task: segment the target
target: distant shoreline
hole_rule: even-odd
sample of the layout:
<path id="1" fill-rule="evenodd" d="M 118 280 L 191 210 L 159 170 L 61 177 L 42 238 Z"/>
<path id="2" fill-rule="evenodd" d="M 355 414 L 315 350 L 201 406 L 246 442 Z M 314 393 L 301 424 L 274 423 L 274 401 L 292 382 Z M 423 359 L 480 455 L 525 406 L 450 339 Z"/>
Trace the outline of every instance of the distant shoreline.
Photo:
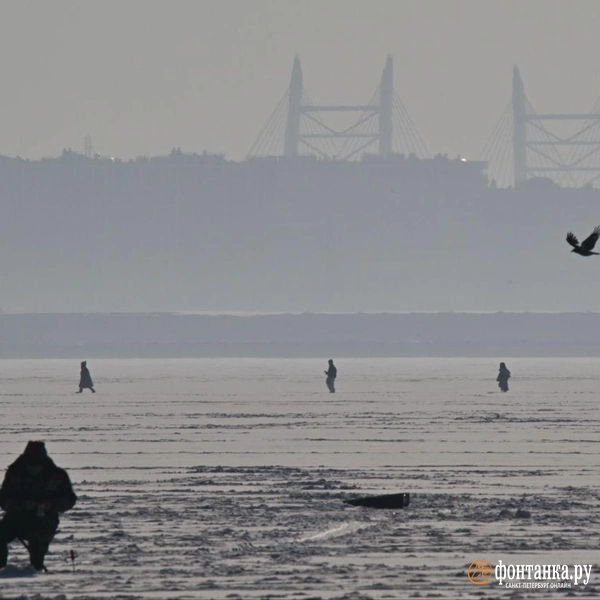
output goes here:
<path id="1" fill-rule="evenodd" d="M 178 313 L 48 313 L 0 314 L 0 358 L 154 358 L 239 357 L 462 357 L 534 356 L 539 357 L 600 357 L 600 313 L 542 313 L 524 312 L 468 313 L 448 312 L 444 313 L 371 313 L 331 314 L 315 313 L 258 315 Z"/>

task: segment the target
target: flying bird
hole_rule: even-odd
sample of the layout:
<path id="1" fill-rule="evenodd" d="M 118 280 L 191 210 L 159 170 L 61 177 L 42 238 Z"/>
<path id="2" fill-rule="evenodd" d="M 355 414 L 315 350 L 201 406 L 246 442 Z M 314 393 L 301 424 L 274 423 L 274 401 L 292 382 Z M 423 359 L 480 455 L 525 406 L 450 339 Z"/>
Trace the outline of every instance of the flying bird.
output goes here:
<path id="1" fill-rule="evenodd" d="M 596 252 L 591 252 L 600 237 L 600 225 L 593 230 L 593 233 L 580 244 L 576 236 L 571 231 L 567 235 L 566 240 L 573 248 L 572 252 L 576 253 L 583 256 L 600 255 Z"/>

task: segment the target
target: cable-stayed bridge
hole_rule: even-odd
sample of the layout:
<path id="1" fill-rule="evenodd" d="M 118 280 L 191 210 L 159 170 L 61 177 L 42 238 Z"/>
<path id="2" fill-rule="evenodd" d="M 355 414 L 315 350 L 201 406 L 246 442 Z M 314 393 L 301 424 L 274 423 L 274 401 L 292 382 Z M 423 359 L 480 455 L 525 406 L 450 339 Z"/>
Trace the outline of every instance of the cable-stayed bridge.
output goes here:
<path id="1" fill-rule="evenodd" d="M 314 104 L 304 86 L 300 59 L 295 57 L 290 84 L 249 152 L 249 157 L 280 156 L 290 157 L 308 155 L 334 159 L 351 160 L 359 158 L 364 154 L 376 154 L 384 156 L 395 154 L 414 155 L 421 158 L 429 157 L 429 152 L 393 85 L 393 58 L 388 56 L 378 87 L 367 104 L 330 105 Z M 334 117 L 342 115 L 349 117 L 349 122 L 333 124 Z"/>
<path id="2" fill-rule="evenodd" d="M 250 150 L 249 157 L 281 156 L 285 157 L 306 156 L 354 161 L 366 154 L 385 156 L 396 154 L 428 158 L 430 154 L 405 106 L 394 88 L 393 59 L 389 56 L 377 88 L 367 104 L 327 105 L 313 103 L 304 86 L 302 69 L 298 56 L 294 60 L 290 84 Z M 578 187 L 597 184 L 600 180 L 600 98 L 588 113 L 537 113 L 527 97 L 518 68 L 513 68 L 512 95 L 481 153 L 480 160 L 488 163 L 487 171 L 492 185 L 521 187 L 529 180 L 543 178 L 565 187 Z M 339 125 L 339 115 L 346 116 L 345 124 Z"/>
<path id="3" fill-rule="evenodd" d="M 564 187 L 579 187 L 597 184 L 600 180 L 600 98 L 596 102 L 590 112 L 584 113 L 537 113 L 526 95 L 519 69 L 515 66 L 513 70 L 512 96 L 484 148 L 480 157 L 489 163 L 488 174 L 501 186 L 523 186 L 529 179 L 546 178 Z"/>

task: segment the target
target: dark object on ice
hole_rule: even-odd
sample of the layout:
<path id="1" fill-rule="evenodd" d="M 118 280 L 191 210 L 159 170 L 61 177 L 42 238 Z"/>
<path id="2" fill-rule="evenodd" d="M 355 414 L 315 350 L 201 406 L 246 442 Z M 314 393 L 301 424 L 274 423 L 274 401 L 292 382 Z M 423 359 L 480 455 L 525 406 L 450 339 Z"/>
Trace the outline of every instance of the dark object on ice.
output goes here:
<path id="1" fill-rule="evenodd" d="M 327 375 L 326 384 L 330 393 L 335 393 L 335 380 L 337 376 L 337 369 L 334 364 L 332 359 L 329 359 L 328 363 L 329 365 L 328 370 L 323 372 Z"/>
<path id="2" fill-rule="evenodd" d="M 95 392 L 91 375 L 86 365 L 86 361 L 82 361 L 81 364 L 80 380 L 79 385 L 79 391 L 76 393 L 81 393 L 84 388 L 90 389 L 94 394 Z"/>
<path id="3" fill-rule="evenodd" d="M 410 497 L 408 493 L 398 493 L 396 494 L 390 494 L 364 497 L 344 500 L 345 503 L 355 506 L 362 506 L 374 508 L 389 509 L 395 509 L 409 507 Z"/>
<path id="4" fill-rule="evenodd" d="M 531 519 L 531 512 L 527 510 L 520 508 L 513 512 L 510 508 L 504 508 L 499 512 L 498 518 L 523 519 Z"/>
<path id="5" fill-rule="evenodd" d="M 572 252 L 584 256 L 597 255 L 600 253 L 592 252 L 592 250 L 600 237 L 600 225 L 593 230 L 593 233 L 580 244 L 576 236 L 571 231 L 567 235 L 566 240 L 573 248 Z"/>
<path id="6" fill-rule="evenodd" d="M 502 392 L 507 392 L 509 388 L 508 387 L 508 380 L 511 376 L 510 372 L 507 368 L 504 362 L 501 361 L 498 375 L 496 379 L 500 388 Z"/>
<path id="7" fill-rule="evenodd" d="M 29 441 L 22 455 L 8 467 L 0 491 L 0 507 L 6 512 L 0 523 L 0 568 L 6 567 L 8 556 L 8 544 L 18 538 L 28 550 L 31 563 L 36 570 L 44 570 L 44 558 L 53 539 L 59 523 L 59 513 L 67 511 L 75 505 L 77 498 L 72 489 L 71 483 L 67 473 L 56 465 L 48 455 L 44 443 L 39 441 Z"/>

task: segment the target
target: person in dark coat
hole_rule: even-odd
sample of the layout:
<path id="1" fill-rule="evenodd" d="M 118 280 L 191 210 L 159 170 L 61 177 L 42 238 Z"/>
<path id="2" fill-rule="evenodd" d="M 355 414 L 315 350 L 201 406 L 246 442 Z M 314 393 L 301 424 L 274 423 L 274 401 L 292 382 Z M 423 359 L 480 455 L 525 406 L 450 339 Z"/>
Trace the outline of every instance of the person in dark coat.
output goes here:
<path id="1" fill-rule="evenodd" d="M 95 392 L 91 375 L 86 365 L 86 361 L 82 361 L 81 364 L 80 380 L 79 385 L 79 391 L 76 393 L 82 393 L 83 389 L 86 388 L 90 389 L 94 394 Z"/>
<path id="2" fill-rule="evenodd" d="M 329 359 L 328 363 L 329 365 L 328 370 L 323 372 L 327 375 L 326 384 L 330 393 L 335 393 L 335 389 L 334 385 L 337 374 L 337 369 L 334 364 L 332 359 Z"/>
<path id="3" fill-rule="evenodd" d="M 66 471 L 56 466 L 47 453 L 44 442 L 38 441 L 29 441 L 22 455 L 8 467 L 0 491 L 0 506 L 5 512 L 0 524 L 0 570 L 7 565 L 8 553 L 8 544 L 17 538 L 27 543 L 31 565 L 38 571 L 44 569 L 44 559 L 56 532 L 59 522 L 59 514 L 71 509 L 75 504 L 77 499 Z"/>
<path id="4" fill-rule="evenodd" d="M 508 387 L 508 380 L 511 376 L 510 372 L 507 368 L 504 362 L 500 362 L 499 372 L 497 378 L 498 385 L 502 392 L 507 392 L 509 388 Z"/>

